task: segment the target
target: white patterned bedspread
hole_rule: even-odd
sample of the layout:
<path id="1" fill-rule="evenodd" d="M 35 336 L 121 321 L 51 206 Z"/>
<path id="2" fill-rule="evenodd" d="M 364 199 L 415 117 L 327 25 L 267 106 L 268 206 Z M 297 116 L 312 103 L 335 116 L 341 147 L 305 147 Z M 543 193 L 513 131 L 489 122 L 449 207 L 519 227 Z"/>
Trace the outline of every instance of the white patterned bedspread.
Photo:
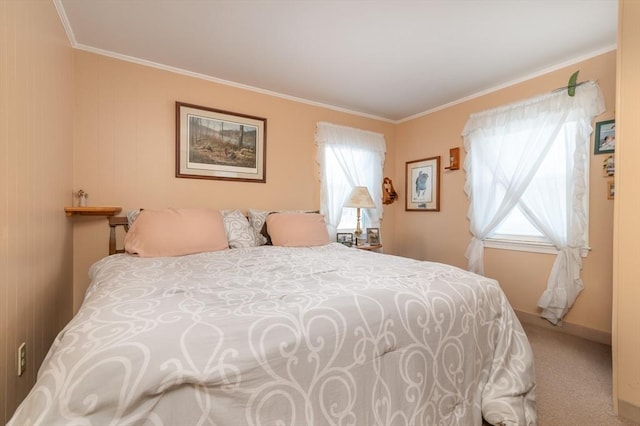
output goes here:
<path id="1" fill-rule="evenodd" d="M 493 424 L 532 425 L 536 422 L 532 352 L 524 333 L 497 282 L 454 267 L 358 250 L 335 244 L 312 248 L 255 247 L 169 258 L 141 258 L 117 254 L 100 260 L 89 270 L 92 281 L 82 308 L 56 339 L 39 372 L 38 381 L 9 424 L 144 425 L 482 425 L 482 415 Z"/>

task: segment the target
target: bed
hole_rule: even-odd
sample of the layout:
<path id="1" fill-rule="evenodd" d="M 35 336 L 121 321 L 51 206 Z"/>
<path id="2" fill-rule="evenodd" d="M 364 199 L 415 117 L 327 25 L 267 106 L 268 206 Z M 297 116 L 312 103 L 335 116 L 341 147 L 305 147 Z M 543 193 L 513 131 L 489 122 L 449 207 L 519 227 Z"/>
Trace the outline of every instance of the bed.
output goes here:
<path id="1" fill-rule="evenodd" d="M 39 371 L 36 383 L 8 425 L 51 424 L 115 425 L 480 425 L 484 423 L 511 425 L 532 425 L 536 423 L 533 359 L 527 338 L 497 282 L 455 267 L 350 248 L 335 242 L 309 246 L 260 245 L 174 256 L 144 257 L 119 252 L 97 261 L 89 271 L 91 283 L 79 312 L 57 337 Z"/>

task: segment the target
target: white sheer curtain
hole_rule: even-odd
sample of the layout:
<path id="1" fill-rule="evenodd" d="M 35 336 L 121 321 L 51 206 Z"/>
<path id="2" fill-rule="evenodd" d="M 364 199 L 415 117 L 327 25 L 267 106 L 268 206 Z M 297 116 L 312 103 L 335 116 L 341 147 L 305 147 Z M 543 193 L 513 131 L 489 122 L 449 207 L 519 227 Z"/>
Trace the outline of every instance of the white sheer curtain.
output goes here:
<path id="1" fill-rule="evenodd" d="M 337 228 L 341 219 L 343 207 L 354 186 L 366 186 L 370 193 L 376 205 L 376 209 L 365 209 L 362 214 L 367 216 L 372 227 L 378 227 L 383 214 L 381 185 L 386 146 L 383 134 L 321 122 L 319 122 L 316 129 L 317 159 L 320 171 L 321 193 L 321 212 L 327 221 L 330 234 L 335 238 Z M 328 168 L 329 164 L 338 166 Z"/>
<path id="2" fill-rule="evenodd" d="M 585 202 L 585 192 L 588 187 L 589 142 L 593 117 L 604 112 L 604 101 L 597 83 L 589 82 L 578 87 L 574 97 L 568 96 L 566 91 L 552 93 L 514 104 L 471 115 L 463 131 L 466 152 L 465 167 L 467 174 L 465 190 L 470 199 L 469 217 L 473 236 L 466 253 L 469 263 L 469 270 L 483 274 L 484 241 L 516 206 L 555 246 L 559 251 L 547 283 L 547 288 L 537 303 L 543 309 L 542 316 L 555 324 L 564 316 L 583 287 L 580 275 L 582 264 L 580 251 L 586 244 L 585 238 L 589 206 Z M 567 174 L 565 179 L 545 179 L 559 170 Z"/>

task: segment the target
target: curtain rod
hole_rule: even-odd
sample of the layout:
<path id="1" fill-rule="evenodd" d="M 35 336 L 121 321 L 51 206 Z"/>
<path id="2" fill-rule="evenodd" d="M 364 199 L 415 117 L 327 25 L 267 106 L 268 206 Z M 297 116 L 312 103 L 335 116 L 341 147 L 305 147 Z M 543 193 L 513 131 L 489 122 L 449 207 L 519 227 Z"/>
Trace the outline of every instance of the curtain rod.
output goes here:
<path id="1" fill-rule="evenodd" d="M 594 82 L 593 80 L 589 80 L 581 82 L 571 85 L 572 84 L 561 87 L 559 87 L 551 91 L 551 93 L 555 93 L 563 90 L 567 90 L 571 87 L 573 87 L 575 88 L 587 83 Z"/>

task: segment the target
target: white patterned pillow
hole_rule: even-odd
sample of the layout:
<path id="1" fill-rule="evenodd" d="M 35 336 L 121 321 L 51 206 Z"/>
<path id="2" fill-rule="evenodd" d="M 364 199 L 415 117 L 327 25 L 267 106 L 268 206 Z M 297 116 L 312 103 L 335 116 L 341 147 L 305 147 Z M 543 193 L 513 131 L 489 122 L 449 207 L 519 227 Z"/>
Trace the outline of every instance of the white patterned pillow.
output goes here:
<path id="1" fill-rule="evenodd" d="M 230 248 L 241 248 L 254 247 L 259 245 L 256 240 L 253 230 L 244 214 L 238 210 L 223 210 L 221 212 L 223 216 L 223 221 L 227 236 Z"/>
<path id="2" fill-rule="evenodd" d="M 138 209 L 134 210 L 128 211 L 126 213 L 126 216 L 128 220 L 128 226 L 131 227 L 135 221 L 142 210 L 143 209 Z"/>
<path id="3" fill-rule="evenodd" d="M 267 216 L 273 212 L 271 211 L 258 210 L 252 209 L 248 209 L 248 219 L 255 238 L 256 245 L 264 245 L 267 243 L 267 239 L 265 235 L 263 235 L 262 230 L 265 225 Z"/>

